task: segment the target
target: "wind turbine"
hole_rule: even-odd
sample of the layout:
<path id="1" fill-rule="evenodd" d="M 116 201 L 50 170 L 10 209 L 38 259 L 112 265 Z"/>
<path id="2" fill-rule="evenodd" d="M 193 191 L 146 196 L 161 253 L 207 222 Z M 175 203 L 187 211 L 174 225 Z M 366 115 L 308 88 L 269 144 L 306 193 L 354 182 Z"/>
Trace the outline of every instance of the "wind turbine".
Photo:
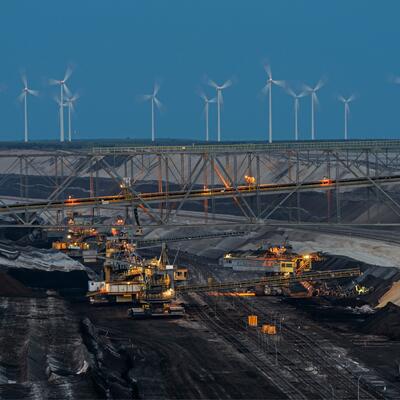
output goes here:
<path id="1" fill-rule="evenodd" d="M 28 78 L 24 75 L 23 74 L 21 78 L 24 86 L 21 93 L 19 97 L 19 101 L 24 102 L 24 142 L 28 142 L 28 118 L 27 99 L 28 95 L 38 96 L 39 92 L 35 90 L 33 90 L 28 87 L 27 79 Z"/>
<path id="2" fill-rule="evenodd" d="M 210 79 L 208 82 L 210 86 L 214 87 L 216 89 L 217 95 L 216 102 L 217 100 L 217 141 L 220 142 L 221 140 L 221 107 L 223 103 L 223 100 L 222 91 L 232 85 L 232 80 L 227 80 L 223 85 L 219 85 L 214 81 Z"/>
<path id="3" fill-rule="evenodd" d="M 348 138 L 348 120 L 350 112 L 350 108 L 349 103 L 355 100 L 355 95 L 351 95 L 351 96 L 347 98 L 347 99 L 342 96 L 339 96 L 338 98 L 344 105 L 344 139 L 347 140 Z"/>
<path id="4" fill-rule="evenodd" d="M 295 93 L 292 89 L 288 87 L 287 90 L 288 94 L 293 97 L 294 101 L 294 122 L 295 140 L 297 141 L 299 137 L 298 130 L 298 115 L 300 103 L 299 102 L 300 98 L 301 98 L 307 95 L 307 92 L 304 91 L 300 93 Z"/>
<path id="5" fill-rule="evenodd" d="M 311 87 L 306 85 L 304 86 L 307 91 L 311 94 L 311 139 L 315 141 L 315 109 L 316 107 L 319 103 L 318 98 L 316 93 L 323 87 L 324 83 L 324 82 L 321 78 L 315 87 Z"/>
<path id="6" fill-rule="evenodd" d="M 72 120 L 71 122 L 72 116 L 72 112 L 74 112 L 74 104 L 79 97 L 80 97 L 79 94 L 74 94 L 76 95 L 67 98 L 65 102 L 65 105 L 68 109 L 68 141 L 71 142 L 72 140 L 72 129 L 71 131 L 72 124 Z"/>
<path id="7" fill-rule="evenodd" d="M 272 143 L 272 90 L 272 86 L 275 85 L 282 87 L 283 87 L 285 83 L 286 82 L 277 80 L 273 80 L 271 68 L 267 63 L 264 67 L 268 77 L 267 82 L 264 88 L 263 89 L 263 93 L 269 95 L 269 143 Z"/>
<path id="8" fill-rule="evenodd" d="M 208 143 L 209 139 L 209 107 L 210 103 L 214 103 L 216 102 L 216 98 L 209 99 L 204 93 L 201 93 L 200 96 L 203 100 L 205 104 L 205 111 L 206 129 L 206 140 Z"/>
<path id="9" fill-rule="evenodd" d="M 60 87 L 59 109 L 60 127 L 60 141 L 64 143 L 64 111 L 63 109 L 65 105 L 65 103 L 64 99 L 65 95 L 70 96 L 71 94 L 66 84 L 72 73 L 72 68 L 68 67 L 62 80 L 51 79 L 50 82 L 51 85 L 59 85 Z"/>
<path id="10" fill-rule="evenodd" d="M 152 142 L 156 141 L 155 140 L 155 108 L 156 106 L 159 110 L 162 106 L 162 103 L 159 101 L 157 97 L 156 97 L 158 93 L 160 88 L 159 84 L 155 83 L 154 87 L 153 92 L 152 94 L 144 95 L 143 98 L 144 101 L 151 100 L 151 116 L 152 136 Z"/>

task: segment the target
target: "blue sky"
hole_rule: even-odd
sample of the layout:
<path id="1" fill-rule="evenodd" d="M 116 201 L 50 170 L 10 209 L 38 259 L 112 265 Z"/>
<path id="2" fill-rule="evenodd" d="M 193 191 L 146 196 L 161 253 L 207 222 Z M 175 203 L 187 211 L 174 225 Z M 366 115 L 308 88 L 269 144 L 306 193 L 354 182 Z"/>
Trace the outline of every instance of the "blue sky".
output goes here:
<path id="1" fill-rule="evenodd" d="M 208 76 L 220 82 L 233 77 L 236 83 L 225 92 L 222 119 L 222 137 L 226 140 L 264 140 L 267 136 L 268 119 L 266 98 L 260 94 L 266 78 L 262 65 L 263 60 L 269 60 L 275 78 L 287 80 L 291 85 L 314 84 L 324 75 L 328 84 L 319 92 L 320 106 L 317 116 L 317 139 L 341 138 L 343 130 L 343 106 L 336 99 L 337 95 L 356 93 L 359 98 L 352 104 L 349 135 L 355 138 L 400 137 L 400 86 L 389 83 L 389 77 L 400 73 L 400 25 L 398 21 L 400 3 L 395 0 L 376 2 L 361 0 L 201 0 L 68 0 L 2 0 L 0 4 L 0 83 L 5 89 L 0 92 L 0 140 L 20 140 L 23 136 L 22 105 L 16 100 L 21 88 L 19 70 L 26 69 L 31 88 L 40 90 L 41 97 L 29 99 L 30 130 L 32 139 L 56 139 L 58 135 L 58 111 L 54 99 L 57 90 L 47 84 L 49 78 L 61 78 L 70 62 L 76 67 L 68 85 L 81 93 L 73 123 L 77 138 L 148 138 L 150 134 L 150 104 L 137 102 L 137 96 L 151 92 L 155 78 L 161 81 L 159 98 L 166 107 L 157 117 L 157 136 L 163 138 L 183 138 L 202 139 L 204 135 L 203 103 L 196 93 L 201 86 L 211 97 L 213 90 L 204 85 L 204 77 Z M 293 138 L 293 106 L 290 97 L 278 88 L 274 88 L 274 138 L 284 140 Z M 301 100 L 300 139 L 308 139 L 310 135 L 310 97 Z M 216 137 L 216 108 L 212 107 L 210 124 L 211 136 Z"/>

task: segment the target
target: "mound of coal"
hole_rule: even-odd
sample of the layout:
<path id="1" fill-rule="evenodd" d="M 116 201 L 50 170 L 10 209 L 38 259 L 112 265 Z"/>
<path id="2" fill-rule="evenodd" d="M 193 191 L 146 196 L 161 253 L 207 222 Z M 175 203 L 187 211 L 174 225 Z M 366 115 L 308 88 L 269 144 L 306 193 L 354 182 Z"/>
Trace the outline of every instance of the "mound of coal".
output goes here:
<path id="1" fill-rule="evenodd" d="M 32 291 L 17 280 L 10 276 L 4 272 L 0 272 L 0 296 L 5 297 L 9 297 L 14 296 L 21 297 L 28 296 L 32 295 Z"/>
<path id="2" fill-rule="evenodd" d="M 386 306 L 382 308 L 372 315 L 367 318 L 362 329 L 366 333 L 378 335 L 383 335 L 396 340 L 400 339 L 400 307 L 390 302 Z"/>
<path id="3" fill-rule="evenodd" d="M 0 297 L 0 374 L 0 398 L 6 400 L 65 399 L 99 399 L 105 396 L 99 396 L 91 377 L 90 361 L 91 355 L 83 342 L 80 330 L 79 319 L 73 314 L 64 300 L 53 297 Z"/>
<path id="4" fill-rule="evenodd" d="M 73 289 L 79 289 L 85 292 L 88 286 L 88 278 L 85 271 L 72 271 L 68 272 L 56 271 L 48 272 L 50 271 L 32 270 L 25 268 L 11 268 L 7 271 L 9 275 L 26 285 L 30 287 L 46 289 L 53 289 L 58 290 L 75 288 Z"/>
<path id="5" fill-rule="evenodd" d="M 89 319 L 85 318 L 81 323 L 81 327 L 83 340 L 87 348 L 91 355 L 89 365 L 91 373 L 92 379 L 100 395 L 110 399 L 132 399 L 138 397 L 137 384 L 136 380 L 132 377 L 132 367 L 129 355 L 124 349 L 121 349 L 114 345 L 108 337 L 99 333 L 99 329 L 93 325 Z"/>

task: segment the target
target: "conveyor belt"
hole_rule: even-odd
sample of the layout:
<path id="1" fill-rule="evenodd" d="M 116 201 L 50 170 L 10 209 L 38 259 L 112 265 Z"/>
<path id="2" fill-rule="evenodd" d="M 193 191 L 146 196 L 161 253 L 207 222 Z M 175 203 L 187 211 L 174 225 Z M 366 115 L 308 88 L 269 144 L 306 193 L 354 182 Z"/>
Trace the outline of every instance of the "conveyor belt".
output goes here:
<path id="1" fill-rule="evenodd" d="M 313 282 L 354 277 L 360 276 L 361 272 L 359 268 L 353 268 L 351 269 L 346 269 L 330 271 L 316 272 L 304 273 L 298 276 L 292 276 L 286 277 L 280 276 L 264 277 L 264 278 L 241 281 L 237 281 L 199 285 L 180 286 L 176 288 L 176 293 L 199 292 L 220 291 L 238 289 L 240 288 L 245 289 L 252 288 L 256 286 L 265 285 L 278 287 L 300 282 L 302 281 Z"/>
<path id="2" fill-rule="evenodd" d="M 400 175 L 393 175 L 394 176 L 352 178 L 339 180 L 329 180 L 329 183 L 321 181 L 313 181 L 300 184 L 294 183 L 264 184 L 249 186 L 227 187 L 217 187 L 205 189 L 196 189 L 189 192 L 185 191 L 155 192 L 142 193 L 135 195 L 130 193 L 108 196 L 103 196 L 87 198 L 72 198 L 64 200 L 56 200 L 48 202 L 44 201 L 21 204 L 12 204 L 0 207 L 0 214 L 8 214 L 45 209 L 57 209 L 66 208 L 116 205 L 147 204 L 169 202 L 178 202 L 184 200 L 200 200 L 214 198 L 227 198 L 249 196 L 253 196 L 257 193 L 261 195 L 281 193 L 294 191 L 327 190 L 334 189 L 337 185 L 341 187 L 360 187 L 395 183 L 400 182 Z"/>

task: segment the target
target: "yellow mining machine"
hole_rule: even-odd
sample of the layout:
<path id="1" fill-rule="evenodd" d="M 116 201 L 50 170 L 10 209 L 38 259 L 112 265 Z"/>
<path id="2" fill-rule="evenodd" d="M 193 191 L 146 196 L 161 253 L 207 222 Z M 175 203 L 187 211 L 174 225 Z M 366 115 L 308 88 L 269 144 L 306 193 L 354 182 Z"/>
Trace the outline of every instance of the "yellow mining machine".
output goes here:
<path id="1" fill-rule="evenodd" d="M 64 252 L 73 257 L 81 256 L 83 251 L 89 250 L 90 246 L 87 240 L 92 239 L 95 244 L 98 233 L 96 229 L 91 227 L 91 225 L 81 216 L 77 213 L 71 212 L 67 214 L 68 229 L 63 240 L 54 242 L 53 241 L 52 248 Z"/>
<path id="2" fill-rule="evenodd" d="M 130 315 L 135 317 L 150 316 L 172 316 L 183 312 L 183 308 L 174 303 L 176 288 L 187 280 L 187 269 L 175 267 L 175 261 L 171 264 L 168 258 L 167 247 L 164 243 L 159 257 L 148 260 L 141 257 L 136 253 L 134 244 L 123 241 L 114 243 L 110 241 L 107 245 L 106 258 L 104 265 L 104 281 L 96 282 L 90 280 L 88 296 L 92 304 L 111 303 L 125 303 L 135 305 L 130 311 Z"/>

